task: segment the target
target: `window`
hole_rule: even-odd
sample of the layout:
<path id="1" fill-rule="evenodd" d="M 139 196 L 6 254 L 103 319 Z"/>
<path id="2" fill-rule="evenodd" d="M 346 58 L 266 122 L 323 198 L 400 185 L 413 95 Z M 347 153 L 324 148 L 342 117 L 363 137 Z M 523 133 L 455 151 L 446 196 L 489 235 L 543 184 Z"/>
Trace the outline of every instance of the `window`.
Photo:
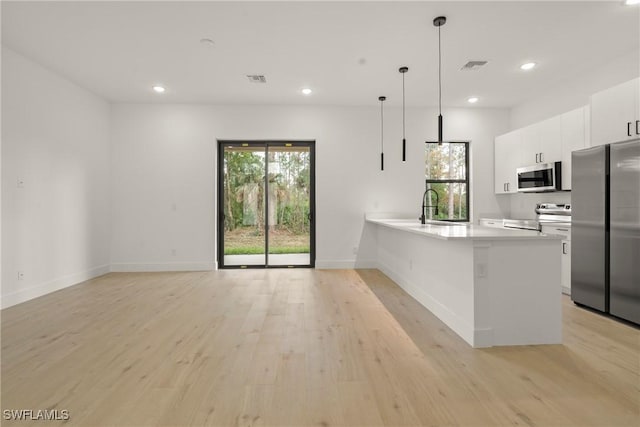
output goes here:
<path id="1" fill-rule="evenodd" d="M 455 221 L 469 221 L 469 181 L 468 172 L 469 142 L 446 142 L 442 143 L 428 142 L 425 145 L 425 175 L 426 189 L 432 188 L 438 195 L 438 213 L 435 215 L 435 209 L 427 208 L 426 214 L 427 218 Z M 436 206 L 436 195 L 431 191 L 427 194 L 426 205 Z"/>

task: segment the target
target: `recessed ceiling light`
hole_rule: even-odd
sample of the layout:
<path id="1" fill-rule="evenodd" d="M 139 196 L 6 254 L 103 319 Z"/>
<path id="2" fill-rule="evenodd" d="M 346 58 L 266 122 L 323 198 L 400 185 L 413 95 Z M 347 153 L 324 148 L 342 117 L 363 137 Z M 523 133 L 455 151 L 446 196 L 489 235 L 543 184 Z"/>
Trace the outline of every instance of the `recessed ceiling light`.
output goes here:
<path id="1" fill-rule="evenodd" d="M 467 100 L 468 102 L 473 104 L 474 103 L 478 102 L 479 98 L 477 97 L 469 97 Z"/>
<path id="2" fill-rule="evenodd" d="M 151 88 L 157 93 L 163 93 L 165 92 L 165 88 L 164 87 L 159 85 L 156 85 Z"/>
<path id="3" fill-rule="evenodd" d="M 640 0 L 626 0 L 625 3 L 627 5 L 636 5 L 640 4 Z"/>
<path id="4" fill-rule="evenodd" d="M 528 62 L 523 64 L 519 67 L 523 70 L 530 70 L 534 68 L 537 64 L 534 62 Z"/>
<path id="5" fill-rule="evenodd" d="M 309 88 L 303 88 L 301 91 L 302 94 L 307 96 L 311 94 L 312 92 L 313 91 Z"/>

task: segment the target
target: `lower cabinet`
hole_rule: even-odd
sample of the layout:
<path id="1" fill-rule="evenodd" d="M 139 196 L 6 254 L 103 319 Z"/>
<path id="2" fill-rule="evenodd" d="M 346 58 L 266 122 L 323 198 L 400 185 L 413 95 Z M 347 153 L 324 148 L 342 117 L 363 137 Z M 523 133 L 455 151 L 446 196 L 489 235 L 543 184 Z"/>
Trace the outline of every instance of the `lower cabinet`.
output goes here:
<path id="1" fill-rule="evenodd" d="M 561 244 L 561 254 L 560 252 L 561 260 L 561 289 L 562 293 L 569 295 L 571 294 L 571 230 L 570 225 L 550 225 L 544 224 L 541 229 L 542 233 L 560 235 L 564 237 Z"/>
<path id="2" fill-rule="evenodd" d="M 563 294 L 571 295 L 571 239 L 562 239 L 562 252 L 561 275 L 561 289 Z"/>

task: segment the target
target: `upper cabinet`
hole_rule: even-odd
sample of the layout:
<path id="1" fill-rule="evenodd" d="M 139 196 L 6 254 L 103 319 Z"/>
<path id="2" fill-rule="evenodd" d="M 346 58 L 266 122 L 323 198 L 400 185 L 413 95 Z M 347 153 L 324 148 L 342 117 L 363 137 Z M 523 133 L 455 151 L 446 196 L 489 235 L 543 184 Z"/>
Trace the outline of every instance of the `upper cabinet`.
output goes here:
<path id="1" fill-rule="evenodd" d="M 638 78 L 597 93 L 591 96 L 591 145 L 595 146 L 632 139 L 640 138 L 640 78 Z"/>
<path id="2" fill-rule="evenodd" d="M 517 130 L 495 138 L 494 153 L 494 189 L 496 194 L 505 194 L 517 192 L 517 179 L 516 168 L 519 167 L 520 157 L 520 149 L 522 134 L 521 130 Z"/>
<path id="3" fill-rule="evenodd" d="M 561 162 L 562 169 L 561 174 L 562 190 L 571 190 L 571 152 L 586 148 L 621 141 L 640 138 L 640 77 L 592 95 L 590 105 L 548 119 L 495 138 L 495 194 L 517 193 L 517 168 L 543 163 Z"/>
<path id="4" fill-rule="evenodd" d="M 588 147 L 589 131 L 589 107 L 587 106 L 560 115 L 561 125 L 561 142 L 562 156 L 561 154 L 562 168 L 561 172 L 562 190 L 571 190 L 571 152 Z"/>
<path id="5" fill-rule="evenodd" d="M 520 166 L 528 166 L 540 163 L 547 163 L 560 161 L 562 156 L 561 139 L 561 118 L 558 116 L 535 124 L 522 129 L 522 137 L 520 157 Z"/>
<path id="6" fill-rule="evenodd" d="M 527 127 L 513 131 L 495 138 L 494 181 L 494 190 L 496 194 L 505 194 L 517 192 L 517 168 L 529 166 L 539 163 L 550 163 L 561 161 L 562 170 L 561 174 L 562 190 L 571 190 L 571 152 L 577 150 L 589 147 L 589 107 L 586 106 L 543 121 Z"/>

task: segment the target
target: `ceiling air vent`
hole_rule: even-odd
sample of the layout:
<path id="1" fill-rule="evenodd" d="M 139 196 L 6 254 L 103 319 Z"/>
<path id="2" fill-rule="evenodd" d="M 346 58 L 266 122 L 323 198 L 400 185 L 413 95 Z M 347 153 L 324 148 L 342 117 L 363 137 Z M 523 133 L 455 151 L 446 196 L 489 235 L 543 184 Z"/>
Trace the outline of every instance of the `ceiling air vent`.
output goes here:
<path id="1" fill-rule="evenodd" d="M 488 63 L 488 61 L 469 61 L 460 69 L 463 71 L 476 71 L 478 70 Z"/>
<path id="2" fill-rule="evenodd" d="M 248 78 L 250 82 L 255 83 L 266 83 L 266 79 L 264 75 L 247 75 L 247 79 Z"/>

